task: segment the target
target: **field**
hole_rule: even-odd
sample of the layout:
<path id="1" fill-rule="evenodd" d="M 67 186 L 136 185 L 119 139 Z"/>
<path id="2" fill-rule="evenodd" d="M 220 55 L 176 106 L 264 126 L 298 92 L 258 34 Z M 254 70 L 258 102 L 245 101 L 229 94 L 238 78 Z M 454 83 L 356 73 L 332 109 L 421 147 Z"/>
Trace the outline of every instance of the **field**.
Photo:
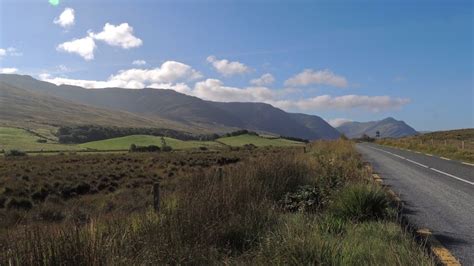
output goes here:
<path id="1" fill-rule="evenodd" d="M 104 140 L 85 143 L 78 145 L 82 148 L 94 149 L 99 150 L 128 150 L 131 144 L 142 146 L 146 146 L 151 145 L 162 146 L 161 137 L 144 135 L 133 135 L 129 136 Z M 170 146 L 174 149 L 189 149 L 202 147 L 213 148 L 211 147 L 217 148 L 223 145 L 216 142 L 210 141 L 184 141 L 172 138 L 164 137 L 166 144 Z"/>
<path id="2" fill-rule="evenodd" d="M 134 135 L 97 141 L 89 142 L 81 144 L 60 144 L 51 133 L 51 129 L 36 129 L 33 131 L 29 131 L 20 128 L 4 127 L 0 127 L 0 150 L 8 150 L 15 149 L 29 152 L 50 151 L 84 151 L 88 150 L 107 151 L 111 151 L 115 150 L 120 151 L 128 150 L 132 144 L 143 146 L 153 145 L 162 146 L 161 137 L 145 135 Z M 300 146 L 304 143 L 283 139 L 276 137 L 270 138 L 245 134 L 238 136 L 220 138 L 215 141 L 184 141 L 172 138 L 165 137 L 166 144 L 177 150 L 188 149 L 197 149 L 203 147 L 213 149 L 222 148 L 226 146 L 240 147 L 246 144 L 252 144 L 258 147 L 268 146 L 281 147 Z M 41 143 L 37 141 L 41 139 L 47 143 Z"/>
<path id="3" fill-rule="evenodd" d="M 474 129 L 463 129 L 459 130 L 443 131 L 429 133 L 416 136 L 408 137 L 397 139 L 385 139 L 377 140 L 378 144 L 413 150 L 436 155 L 468 162 L 474 163 Z"/>
<path id="4" fill-rule="evenodd" d="M 243 146 L 247 144 L 252 144 L 258 147 L 267 146 L 285 147 L 290 146 L 302 146 L 303 143 L 291 140 L 284 139 L 278 138 L 273 138 L 275 137 L 270 138 L 259 136 L 249 135 L 245 134 L 245 135 L 230 137 L 219 138 L 217 141 L 226 145 L 240 147 L 238 146 Z"/>
<path id="5" fill-rule="evenodd" d="M 17 149 L 25 151 L 38 151 L 45 150 L 43 151 L 54 150 L 76 150 L 79 148 L 74 145 L 66 145 L 57 143 L 55 140 L 47 140 L 23 129 L 18 128 L 6 127 L 0 127 L 0 150 L 4 150 Z M 40 143 L 36 140 L 43 139 L 47 141 L 47 143 Z"/>
<path id="6" fill-rule="evenodd" d="M 306 265 L 311 264 L 346 265 L 434 265 L 433 259 L 426 255 L 423 248 L 397 223 L 395 210 L 385 192 L 368 181 L 370 175 L 350 141 L 314 142 L 307 146 L 306 153 L 300 148 L 267 147 L 251 149 L 237 148 L 202 151 L 198 150 L 175 151 L 167 153 L 140 153 L 33 156 L 14 158 L 0 158 L 0 265 L 49 264 L 63 265 L 170 264 Z M 152 185 L 159 182 L 161 203 L 159 213 L 153 210 Z"/>

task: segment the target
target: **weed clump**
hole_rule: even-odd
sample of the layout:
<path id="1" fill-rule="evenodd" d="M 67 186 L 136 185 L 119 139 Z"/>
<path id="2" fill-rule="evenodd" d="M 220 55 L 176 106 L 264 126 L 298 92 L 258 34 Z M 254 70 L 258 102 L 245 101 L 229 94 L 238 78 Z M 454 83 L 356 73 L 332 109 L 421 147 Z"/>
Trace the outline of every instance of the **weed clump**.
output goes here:
<path id="1" fill-rule="evenodd" d="M 33 206 L 32 202 L 30 200 L 26 199 L 21 199 L 11 198 L 7 203 L 6 205 L 8 209 L 16 209 L 20 210 L 20 209 L 24 210 L 28 210 L 32 208 Z"/>
<path id="2" fill-rule="evenodd" d="M 374 185 L 360 184 L 346 186 L 340 193 L 338 193 L 332 206 L 332 211 L 336 217 L 356 222 L 361 222 L 371 220 L 377 220 L 385 218 L 389 215 L 389 200 L 385 192 L 380 189 L 373 186 Z"/>

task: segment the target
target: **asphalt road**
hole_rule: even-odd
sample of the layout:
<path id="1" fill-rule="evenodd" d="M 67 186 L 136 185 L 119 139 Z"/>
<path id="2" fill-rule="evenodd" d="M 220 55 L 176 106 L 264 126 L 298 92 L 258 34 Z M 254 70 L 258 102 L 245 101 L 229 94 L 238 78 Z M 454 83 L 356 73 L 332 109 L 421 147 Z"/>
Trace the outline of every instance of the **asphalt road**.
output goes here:
<path id="1" fill-rule="evenodd" d="M 429 228 L 439 241 L 458 258 L 463 265 L 474 265 L 474 166 L 466 165 L 458 161 L 446 160 L 438 157 L 367 143 L 357 144 L 357 149 L 366 161 L 370 162 L 374 169 L 383 179 L 385 184 L 391 187 L 393 191 L 397 193 L 404 202 L 403 212 L 407 219 L 418 228 Z"/>

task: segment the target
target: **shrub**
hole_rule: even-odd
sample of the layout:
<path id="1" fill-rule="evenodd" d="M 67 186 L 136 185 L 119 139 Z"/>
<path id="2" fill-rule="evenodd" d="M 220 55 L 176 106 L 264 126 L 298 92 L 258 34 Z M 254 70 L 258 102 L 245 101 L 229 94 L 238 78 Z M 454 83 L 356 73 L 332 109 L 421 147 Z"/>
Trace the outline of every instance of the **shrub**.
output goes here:
<path id="1" fill-rule="evenodd" d="M 26 199 L 17 199 L 13 198 L 8 201 L 7 205 L 6 205 L 8 209 L 21 209 L 28 210 L 32 208 L 33 206 L 33 205 L 30 200 Z"/>
<path id="2" fill-rule="evenodd" d="M 295 212 L 309 212 L 317 210 L 323 203 L 322 200 L 323 197 L 317 187 L 307 185 L 299 187 L 297 191 L 291 192 L 286 193 L 280 203 L 283 209 L 288 211 Z"/>
<path id="3" fill-rule="evenodd" d="M 6 198 L 2 197 L 0 197 L 0 209 L 4 208 L 5 206 Z"/>
<path id="4" fill-rule="evenodd" d="M 253 144 L 246 144 L 243 146 L 245 149 L 252 150 L 254 149 L 257 148 L 257 146 Z"/>
<path id="5" fill-rule="evenodd" d="M 47 139 L 37 139 L 36 142 L 39 143 L 47 143 Z"/>
<path id="6" fill-rule="evenodd" d="M 65 215 L 59 210 L 55 210 L 51 208 L 41 210 L 38 214 L 38 218 L 43 221 L 48 222 L 58 222 L 62 221 L 65 217 Z"/>
<path id="7" fill-rule="evenodd" d="M 338 217 L 356 222 L 362 222 L 360 221 L 383 219 L 389 214 L 389 200 L 385 192 L 380 189 L 373 186 L 373 185 L 358 184 L 356 185 L 350 185 L 343 189 L 337 196 L 331 208 L 334 214 Z"/>
<path id="8" fill-rule="evenodd" d="M 138 146 L 134 144 L 131 144 L 130 149 L 129 147 L 129 152 L 159 152 L 161 150 L 160 147 L 156 146 L 157 145 L 142 146 Z"/>
<path id="9" fill-rule="evenodd" d="M 16 157 L 27 156 L 27 153 L 20 150 L 14 149 L 10 150 L 7 150 L 5 153 L 5 157 Z"/>
<path id="10" fill-rule="evenodd" d="M 164 152 L 169 152 L 173 150 L 171 146 L 162 146 L 161 150 Z"/>

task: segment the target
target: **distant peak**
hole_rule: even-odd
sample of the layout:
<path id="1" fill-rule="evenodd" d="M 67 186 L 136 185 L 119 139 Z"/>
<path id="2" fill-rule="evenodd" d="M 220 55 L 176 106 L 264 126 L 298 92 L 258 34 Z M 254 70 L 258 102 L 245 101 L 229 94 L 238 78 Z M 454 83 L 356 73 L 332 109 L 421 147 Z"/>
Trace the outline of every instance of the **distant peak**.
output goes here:
<path id="1" fill-rule="evenodd" d="M 390 122 L 396 122 L 399 120 L 394 119 L 396 118 L 390 117 L 388 117 L 384 119 L 381 121 Z"/>

